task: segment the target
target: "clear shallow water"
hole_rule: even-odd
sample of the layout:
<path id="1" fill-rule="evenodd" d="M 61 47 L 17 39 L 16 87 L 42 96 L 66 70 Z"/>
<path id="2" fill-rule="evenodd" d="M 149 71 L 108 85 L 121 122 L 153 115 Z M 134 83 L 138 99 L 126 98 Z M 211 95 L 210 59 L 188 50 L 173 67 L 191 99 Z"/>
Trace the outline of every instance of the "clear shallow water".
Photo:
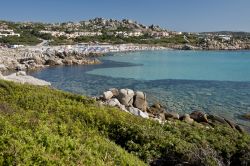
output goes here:
<path id="1" fill-rule="evenodd" d="M 250 122 L 240 118 L 240 114 L 250 112 L 250 51 L 236 52 L 230 52 L 222 51 L 218 52 L 202 51 L 150 51 L 146 52 L 119 53 L 114 56 L 107 56 L 102 58 L 103 64 L 98 65 L 55 67 L 45 69 L 31 74 L 34 76 L 51 82 L 54 87 L 65 90 L 86 95 L 100 95 L 103 91 L 112 87 L 121 88 L 129 88 L 137 90 L 141 90 L 147 93 L 147 97 L 150 103 L 159 101 L 165 105 L 170 110 L 185 113 L 196 109 L 226 117 L 250 128 Z"/>
<path id="2" fill-rule="evenodd" d="M 92 74 L 107 76 L 128 78 L 132 78 L 140 80 L 148 80 L 171 79 L 177 79 L 200 80 L 208 80 L 231 81 L 250 81 L 250 52 L 245 51 L 241 52 L 203 51 L 149 51 L 145 52 L 124 53 L 114 54 L 117 56 L 109 56 L 102 59 L 123 62 L 127 62 L 136 64 L 139 66 L 129 67 L 115 68 L 97 69 L 87 73 Z"/>

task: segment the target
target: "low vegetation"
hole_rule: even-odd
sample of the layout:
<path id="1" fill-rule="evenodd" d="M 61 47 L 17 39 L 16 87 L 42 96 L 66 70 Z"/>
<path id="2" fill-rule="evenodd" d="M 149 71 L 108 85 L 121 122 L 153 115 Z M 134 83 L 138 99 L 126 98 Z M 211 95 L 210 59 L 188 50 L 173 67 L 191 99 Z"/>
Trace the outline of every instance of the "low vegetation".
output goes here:
<path id="1" fill-rule="evenodd" d="M 41 42 L 41 40 L 40 40 L 36 37 L 30 34 L 23 34 L 19 37 L 15 36 L 11 36 L 0 38 L 0 43 L 2 43 L 12 45 L 35 45 Z"/>
<path id="2" fill-rule="evenodd" d="M 248 165 L 250 156 L 250 138 L 248 134 L 242 134 L 232 129 L 225 126 L 219 126 L 215 128 L 207 128 L 203 127 L 198 124 L 191 125 L 181 122 L 172 121 L 163 125 L 153 121 L 136 117 L 120 111 L 114 108 L 101 106 L 96 102 L 89 98 L 82 96 L 55 90 L 51 88 L 16 84 L 4 81 L 0 81 L 0 165 L 149 165 L 174 165 L 178 164 L 189 165 L 236 165 Z"/>

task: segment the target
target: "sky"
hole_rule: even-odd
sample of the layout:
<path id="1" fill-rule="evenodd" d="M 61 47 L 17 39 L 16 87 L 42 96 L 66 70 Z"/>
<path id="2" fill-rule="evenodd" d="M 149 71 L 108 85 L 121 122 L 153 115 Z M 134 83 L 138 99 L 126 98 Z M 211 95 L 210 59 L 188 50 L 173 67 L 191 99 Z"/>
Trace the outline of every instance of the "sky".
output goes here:
<path id="1" fill-rule="evenodd" d="M 237 31 L 243 31 L 250 32 L 250 0 L 0 0 L 0 20 L 19 21 L 50 22 L 56 22 L 75 21 L 86 20 L 97 17 L 110 18 L 120 20 L 124 18 L 135 20 L 140 23 L 148 25 L 154 24 L 172 30 L 188 32 L 220 31 L 224 30 Z"/>

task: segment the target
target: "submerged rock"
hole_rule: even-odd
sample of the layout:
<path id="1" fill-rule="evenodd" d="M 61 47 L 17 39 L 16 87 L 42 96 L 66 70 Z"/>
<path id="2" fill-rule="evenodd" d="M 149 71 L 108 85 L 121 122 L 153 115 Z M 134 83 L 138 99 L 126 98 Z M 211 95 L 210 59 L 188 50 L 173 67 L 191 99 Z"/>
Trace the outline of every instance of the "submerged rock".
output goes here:
<path id="1" fill-rule="evenodd" d="M 241 114 L 241 118 L 245 120 L 249 120 L 250 122 L 250 113 L 246 113 L 242 115 Z"/>

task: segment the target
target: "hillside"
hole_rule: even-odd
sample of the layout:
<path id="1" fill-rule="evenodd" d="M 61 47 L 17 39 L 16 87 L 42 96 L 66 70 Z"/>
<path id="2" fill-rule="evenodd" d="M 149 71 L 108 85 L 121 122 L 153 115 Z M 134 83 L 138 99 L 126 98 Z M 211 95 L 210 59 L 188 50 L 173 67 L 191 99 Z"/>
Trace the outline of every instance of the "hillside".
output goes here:
<path id="1" fill-rule="evenodd" d="M 171 121 L 163 125 L 151 120 L 146 120 L 120 111 L 114 108 L 102 106 L 90 98 L 60 91 L 47 87 L 42 87 L 16 84 L 4 81 L 0 81 L 0 165 L 149 165 L 174 165 L 178 164 L 187 165 L 248 165 L 250 156 L 250 138 L 248 134 L 242 134 L 226 126 L 218 126 L 214 128 L 205 128 L 195 123 L 192 125 L 178 121 Z"/>
<path id="2" fill-rule="evenodd" d="M 74 22 L 54 23 L 23 22 L 0 21 L 0 45 L 38 45 L 42 43 L 41 45 L 72 45 L 80 43 L 99 43 L 122 44 L 132 43 L 137 44 L 145 44 L 168 47 L 176 49 L 194 49 L 215 50 L 250 49 L 250 40 L 249 33 L 243 32 L 222 32 L 200 33 L 178 32 L 161 27 L 157 25 L 144 25 L 135 21 L 126 19 L 120 20 L 97 18 L 85 21 Z"/>

